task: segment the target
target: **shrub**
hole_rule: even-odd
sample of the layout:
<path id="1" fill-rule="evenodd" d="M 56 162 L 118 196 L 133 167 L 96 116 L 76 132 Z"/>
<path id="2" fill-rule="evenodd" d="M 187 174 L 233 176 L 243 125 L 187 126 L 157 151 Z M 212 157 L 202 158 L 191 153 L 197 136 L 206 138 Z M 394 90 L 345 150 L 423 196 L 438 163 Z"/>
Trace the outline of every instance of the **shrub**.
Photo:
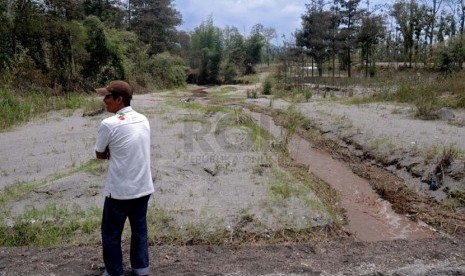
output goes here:
<path id="1" fill-rule="evenodd" d="M 262 94 L 265 95 L 271 95 L 272 89 L 272 83 L 270 78 L 266 78 L 262 88 Z"/>
<path id="2" fill-rule="evenodd" d="M 255 89 L 249 89 L 246 91 L 247 97 L 248 98 L 256 99 L 257 97 L 257 90 Z"/>
<path id="3" fill-rule="evenodd" d="M 306 101 L 307 103 L 313 95 L 313 92 L 311 88 L 307 87 L 305 88 L 304 89 L 304 94 Z"/>
<path id="4" fill-rule="evenodd" d="M 0 129 L 4 129 L 9 127 L 13 125 L 26 120 L 30 115 L 30 107 L 19 100 L 10 90 L 4 89 L 1 93 L 0 107 L 0 111 L 2 115 L 0 121 Z"/>
<path id="5" fill-rule="evenodd" d="M 394 100 L 403 103 L 412 103 L 415 98 L 415 90 L 411 85 L 403 83 L 401 83 L 398 88 L 395 94 L 394 95 Z"/>
<path id="6" fill-rule="evenodd" d="M 238 75 L 238 71 L 236 66 L 232 63 L 228 62 L 221 65 L 221 71 L 222 79 L 223 83 L 227 84 L 231 84 L 235 83 L 236 79 Z"/>
<path id="7" fill-rule="evenodd" d="M 435 57 L 435 70 L 445 75 L 449 75 L 458 70 L 459 68 L 456 63 L 452 53 L 450 53 L 447 49 L 443 49 L 441 50 L 436 52 Z"/>
<path id="8" fill-rule="evenodd" d="M 172 88 L 181 87 L 186 84 L 187 77 L 187 73 L 188 69 L 181 57 L 173 56 L 167 52 L 164 53 L 158 54 L 151 59 L 148 66 L 147 70 L 149 74 L 153 77 L 153 83 L 157 88 L 164 89 L 168 89 Z"/>
<path id="9" fill-rule="evenodd" d="M 465 58 L 465 53 L 462 39 L 458 37 L 449 40 L 447 44 L 438 44 L 434 51 L 434 69 L 438 72 L 446 76 L 450 76 L 451 74 L 460 70 L 459 64 L 461 64 Z"/>
<path id="10" fill-rule="evenodd" d="M 422 119 L 436 119 L 437 117 L 436 111 L 439 109 L 438 102 L 438 96 L 435 90 L 431 87 L 424 86 L 422 87 L 416 87 L 413 94 L 414 98 L 413 102 L 417 110 L 416 116 Z"/>
<path id="11" fill-rule="evenodd" d="M 437 117 L 436 111 L 440 108 L 439 94 L 436 87 L 429 85 L 420 85 L 412 86 L 409 84 L 401 83 L 397 90 L 393 95 L 391 100 L 403 103 L 409 103 L 414 105 L 416 109 L 416 113 L 415 116 L 422 119 L 436 119 Z"/>

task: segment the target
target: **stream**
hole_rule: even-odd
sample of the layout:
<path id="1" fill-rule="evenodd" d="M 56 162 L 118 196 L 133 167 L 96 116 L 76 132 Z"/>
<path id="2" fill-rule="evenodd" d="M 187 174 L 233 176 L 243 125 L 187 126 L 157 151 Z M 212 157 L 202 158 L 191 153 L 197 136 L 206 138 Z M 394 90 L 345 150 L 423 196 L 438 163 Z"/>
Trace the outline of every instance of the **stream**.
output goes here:
<path id="1" fill-rule="evenodd" d="M 343 162 L 333 159 L 328 153 L 321 151 L 316 148 L 308 141 L 297 135 L 293 135 L 288 146 L 289 153 L 295 162 L 308 167 L 310 173 L 323 181 L 335 189 L 340 198 L 340 203 L 345 212 L 347 219 L 347 224 L 344 229 L 352 234 L 359 241 L 377 241 L 403 239 L 420 239 L 433 237 L 434 233 L 425 225 L 414 222 L 402 215 L 398 214 L 393 211 L 389 202 L 380 198 L 371 186 L 367 180 L 362 178 L 357 175 Z M 280 141 L 284 132 L 282 128 L 276 125 L 271 117 L 264 114 L 247 111 L 258 125 L 273 135 Z"/>

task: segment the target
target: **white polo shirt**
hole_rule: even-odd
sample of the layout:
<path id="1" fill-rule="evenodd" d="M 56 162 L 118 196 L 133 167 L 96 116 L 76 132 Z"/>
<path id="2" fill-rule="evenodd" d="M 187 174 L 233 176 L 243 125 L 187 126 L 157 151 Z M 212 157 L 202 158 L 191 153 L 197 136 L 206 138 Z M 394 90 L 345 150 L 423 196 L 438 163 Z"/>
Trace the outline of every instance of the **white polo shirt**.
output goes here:
<path id="1" fill-rule="evenodd" d="M 110 153 L 108 172 L 104 193 L 105 196 L 117 199 L 133 199 L 148 195 L 154 192 L 153 182 L 151 174 L 150 155 L 150 126 L 147 118 L 143 115 L 133 110 L 129 105 L 117 112 L 114 116 L 107 118 L 102 121 L 98 130 L 98 134 L 95 146 L 96 152 L 104 152 L 108 145 Z"/>

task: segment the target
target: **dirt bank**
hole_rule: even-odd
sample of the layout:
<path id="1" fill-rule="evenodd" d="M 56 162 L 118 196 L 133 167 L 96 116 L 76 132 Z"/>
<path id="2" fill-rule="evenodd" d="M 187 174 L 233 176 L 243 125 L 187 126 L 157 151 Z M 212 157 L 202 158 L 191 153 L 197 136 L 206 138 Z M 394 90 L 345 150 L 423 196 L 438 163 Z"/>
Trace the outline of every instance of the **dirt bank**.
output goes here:
<path id="1" fill-rule="evenodd" d="M 449 239 L 435 239 L 416 241 L 400 240 L 385 242 L 355 242 L 340 240 L 321 243 L 310 243 L 273 245 L 223 246 L 192 246 L 182 247 L 158 246 L 150 248 L 152 266 L 151 275 L 177 276 L 182 275 L 233 275 L 237 276 L 268 275 L 346 275 L 399 276 L 428 275 L 432 276 L 465 275 L 465 240 L 458 240 L 454 242 Z M 101 275 L 102 267 L 99 247 L 67 247 L 65 248 L 4 248 L 0 249 L 0 275 L 8 276 L 19 275 Z M 130 275 L 128 270 L 126 275 Z"/>
<path id="2" fill-rule="evenodd" d="M 464 113 L 460 109 L 453 112 L 457 114 L 454 120 L 423 121 L 414 118 L 413 109 L 403 106 L 396 107 L 391 104 L 348 105 L 332 100 L 317 100 L 307 103 L 293 104 L 283 100 L 274 100 L 272 104 L 274 108 L 270 110 L 270 99 L 263 98 L 248 100 L 252 104 L 251 108 L 270 114 L 281 124 L 286 125 L 290 106 L 308 119 L 298 131 L 304 137 L 312 141 L 316 148 L 324 149 L 336 159 L 344 161 L 356 174 L 368 180 L 377 193 L 392 204 L 395 211 L 408 217 L 413 220 L 426 222 L 441 232 L 461 235 L 465 233 L 465 211 L 462 196 L 465 190 L 465 181 L 463 177 L 465 170 L 463 152 L 465 152 L 465 142 L 461 137 L 465 136 L 465 128 L 454 122 L 462 120 Z M 427 177 L 441 164 L 444 152 L 447 148 L 452 148 L 459 153 L 442 172 L 443 178 L 439 189 L 432 189 Z M 398 109 L 407 110 L 404 112 L 397 112 Z"/>

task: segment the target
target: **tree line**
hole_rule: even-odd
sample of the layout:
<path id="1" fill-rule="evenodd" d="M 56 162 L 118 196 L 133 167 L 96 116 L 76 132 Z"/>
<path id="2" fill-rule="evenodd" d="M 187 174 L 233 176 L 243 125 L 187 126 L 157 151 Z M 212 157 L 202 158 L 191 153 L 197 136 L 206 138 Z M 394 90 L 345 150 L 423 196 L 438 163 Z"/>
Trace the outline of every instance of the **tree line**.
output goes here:
<path id="1" fill-rule="evenodd" d="M 351 68 L 354 63 L 361 65 L 365 70 L 365 75 L 373 75 L 375 71 L 375 62 L 404 62 L 408 68 L 421 62 L 425 67 L 448 73 L 462 69 L 462 65 L 465 60 L 465 50 L 463 46 L 463 40 L 465 20 L 465 0 L 396 0 L 391 5 L 386 4 L 370 7 L 370 1 L 364 2 L 360 0 L 335 0 L 331 2 L 325 2 L 321 0 L 312 0 L 306 7 L 306 11 L 302 16 L 302 26 L 295 34 L 295 44 L 290 48 L 295 48 L 310 57 L 316 64 L 321 76 L 323 64 L 337 61 L 341 70 L 346 70 L 349 77 L 351 76 Z M 357 55 L 357 60 L 352 59 Z M 335 70 L 335 64 L 331 68 Z"/>
<path id="2" fill-rule="evenodd" d="M 212 17 L 206 18 L 190 33 L 177 30 L 182 21 L 181 15 L 174 7 L 171 0 L 74 0 L 0 0 L 0 63 L 1 85 L 25 90 L 40 87 L 63 93 L 70 91 L 85 91 L 114 79 L 124 79 L 141 88 L 148 87 L 168 88 L 185 85 L 186 80 L 199 84 L 235 83 L 239 76 L 254 73 L 257 64 L 273 62 L 278 52 L 285 55 L 291 55 L 297 52 L 311 58 L 316 64 L 320 74 L 324 64 L 332 63 L 332 70 L 336 69 L 336 60 L 340 70 L 345 70 L 350 78 L 354 62 L 363 65 L 367 76 L 374 74 L 376 61 L 389 61 L 404 62 L 410 65 L 418 63 L 433 64 L 439 71 L 450 72 L 461 69 L 465 56 L 463 37 L 465 21 L 465 0 L 397 0 L 391 5 L 369 7 L 369 1 L 363 3 L 359 0 L 334 0 L 329 3 L 322 0 L 313 0 L 306 4 L 306 12 L 300 16 L 302 25 L 284 45 L 274 45 L 273 41 L 277 36 L 276 30 L 258 24 L 246 36 L 233 26 L 222 28 L 215 26 Z M 289 53 L 282 49 L 293 49 Z"/>
<path id="3" fill-rule="evenodd" d="M 126 2 L 115 0 L 0 0 L 0 62 L 1 84 L 25 90 L 36 87 L 47 87 L 59 92 L 76 91 L 85 91 L 114 79 L 125 79 L 137 86 L 167 88 L 184 85 L 188 79 L 199 84 L 229 82 L 234 82 L 239 75 L 252 73 L 256 64 L 264 58 L 265 49 L 270 50 L 270 41 L 275 35 L 275 31 L 258 24 L 252 30 L 250 36 L 244 36 L 234 27 L 219 28 L 214 25 L 212 18 L 208 18 L 190 33 L 179 31 L 175 28 L 183 22 L 180 13 L 174 8 L 171 0 L 130 0 Z"/>

